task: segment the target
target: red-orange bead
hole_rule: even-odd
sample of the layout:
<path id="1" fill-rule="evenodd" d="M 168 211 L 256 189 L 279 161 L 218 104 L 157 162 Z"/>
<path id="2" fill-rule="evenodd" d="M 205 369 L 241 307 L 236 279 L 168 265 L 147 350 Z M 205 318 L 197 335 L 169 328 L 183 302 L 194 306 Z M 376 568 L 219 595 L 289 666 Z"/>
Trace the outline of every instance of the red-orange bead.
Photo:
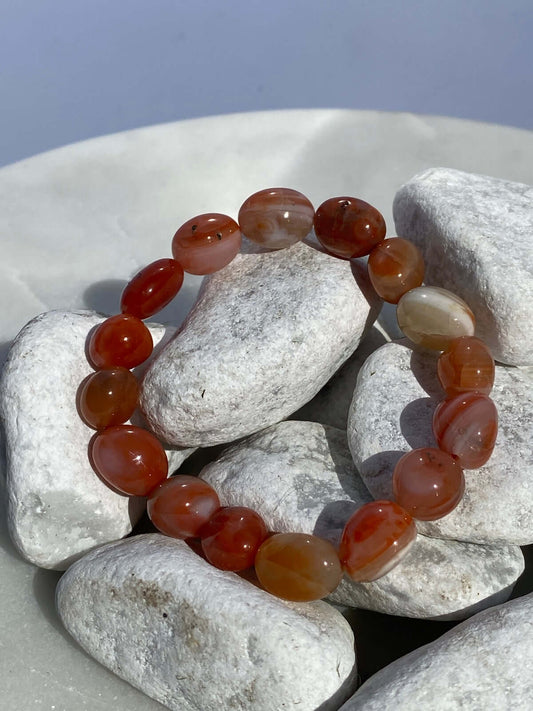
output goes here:
<path id="1" fill-rule="evenodd" d="M 139 365 L 149 357 L 153 349 L 153 341 L 150 332 L 144 323 L 136 317 L 128 314 L 118 314 L 107 319 L 94 330 L 89 339 L 88 350 L 89 357 L 93 365 L 97 368 L 112 368 L 116 366 L 120 366 L 130 369 Z"/>
<path id="2" fill-rule="evenodd" d="M 137 405 L 139 390 L 137 379 L 127 368 L 118 368 L 101 370 L 92 374 L 81 383 L 78 402 L 80 414 L 87 424 L 95 429 L 101 429 L 126 422 L 132 415 Z"/>
<path id="3" fill-rule="evenodd" d="M 270 593 L 283 599 L 294 601 L 308 601 L 320 599 L 331 593 L 338 585 L 342 577 L 342 571 L 337 553 L 331 543 L 315 536 L 302 533 L 278 533 L 265 540 L 258 550 L 255 561 L 256 574 L 262 586 Z"/>
<path id="4" fill-rule="evenodd" d="M 201 529 L 221 505 L 216 491 L 206 482 L 194 476 L 182 475 L 175 475 L 164 482 L 153 491 L 147 502 L 147 512 L 153 524 L 163 533 L 169 536 L 182 539 L 198 536 Z"/>
<path id="5" fill-rule="evenodd" d="M 117 425 L 106 429 L 96 435 L 91 444 L 90 456 L 94 467 L 100 476 L 114 488 L 125 494 L 133 496 L 146 496 L 159 484 L 165 479 L 168 473 L 168 464 L 165 452 L 160 442 L 149 432 L 141 428 L 130 425 Z"/>
<path id="6" fill-rule="evenodd" d="M 496 408 L 492 400 L 485 395 L 474 392 L 467 392 L 445 400 L 438 405 L 434 413 L 433 422 L 433 429 L 435 437 L 440 448 L 457 458 L 462 468 L 467 469 L 477 469 L 487 462 L 491 455 L 496 441 L 498 425 L 498 417 Z"/>
<path id="7" fill-rule="evenodd" d="M 436 520 L 450 513 L 457 505 L 463 496 L 465 484 L 463 472 L 457 460 L 447 453 L 436 448 L 427 448 L 416 449 L 403 455 L 395 466 L 393 477 L 393 489 L 396 502 L 414 518 L 420 520 Z"/>
<path id="8" fill-rule="evenodd" d="M 491 392 L 495 375 L 495 365 L 491 352 L 484 342 L 475 336 L 462 336 L 451 341 L 448 347 L 438 359 L 437 368 L 438 377 L 443 388 L 450 397 L 465 392 L 475 391 L 487 395 Z"/>
<path id="9" fill-rule="evenodd" d="M 182 286 L 184 278 L 184 272 L 182 267 L 175 259 L 160 259 L 148 265 L 134 276 L 124 289 L 121 299 L 121 312 L 130 314 L 140 319 L 145 319 L 153 315 L 166 306 L 176 295 Z"/>
<path id="10" fill-rule="evenodd" d="M 384 239 L 386 231 L 386 225 L 383 217 L 377 209 L 365 201 L 351 197 L 335 197 L 327 200 L 316 210 L 314 221 L 314 227 L 317 238 L 327 251 L 338 257 L 347 259 L 364 256 L 370 253 L 372 249 Z"/>
<path id="11" fill-rule="evenodd" d="M 237 571 L 245 570 L 253 565 L 258 548 L 269 534 L 262 518 L 252 509 L 245 507 L 224 507 L 215 512 L 199 532 L 201 540 L 202 549 L 208 561 L 214 566 L 224 570 Z"/>
<path id="12" fill-rule="evenodd" d="M 348 521 L 344 529 L 339 550 L 339 556 L 344 570 L 355 582 L 370 582 L 383 576 L 399 563 L 416 538 L 416 527 L 412 517 L 395 502 L 381 500 L 368 503 L 357 510 Z"/>
<path id="13" fill-rule="evenodd" d="M 378 295 L 387 302 L 397 304 L 402 295 L 413 288 L 420 286 L 423 281 L 425 268 L 422 255 L 418 248 L 410 241 L 400 238 L 392 238 L 383 241 L 371 251 L 368 261 L 368 271 L 371 282 Z"/>
<path id="14" fill-rule="evenodd" d="M 219 270 L 232 261 L 241 248 L 241 236 L 239 225 L 229 216 L 217 213 L 208 213 L 191 218 L 179 228 L 175 234 L 172 243 L 172 251 L 174 259 L 180 263 L 185 271 L 192 274 L 201 275 L 210 274 Z"/>

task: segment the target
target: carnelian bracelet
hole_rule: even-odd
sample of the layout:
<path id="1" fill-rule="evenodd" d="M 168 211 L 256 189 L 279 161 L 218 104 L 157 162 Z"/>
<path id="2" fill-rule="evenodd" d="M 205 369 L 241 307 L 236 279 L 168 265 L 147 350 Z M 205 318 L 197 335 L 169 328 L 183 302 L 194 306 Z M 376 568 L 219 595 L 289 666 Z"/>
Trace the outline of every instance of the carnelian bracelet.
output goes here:
<path id="1" fill-rule="evenodd" d="M 344 572 L 359 583 L 379 579 L 400 561 L 416 538 L 415 520 L 435 520 L 448 514 L 461 500 L 464 490 L 463 468 L 474 469 L 483 465 L 491 455 L 497 432 L 497 411 L 489 396 L 494 380 L 494 361 L 487 346 L 474 335 L 474 316 L 464 301 L 445 289 L 423 286 L 424 260 L 415 245 L 401 238 L 385 239 L 385 219 L 372 205 L 352 197 L 329 198 L 315 211 L 307 197 L 292 189 L 277 188 L 260 191 L 249 197 L 239 209 L 238 223 L 226 215 L 211 213 L 192 218 L 179 228 L 172 241 L 173 259 L 160 259 L 147 266 L 129 281 L 121 297 L 121 313 L 107 319 L 89 335 L 87 353 L 95 371 L 79 385 L 78 406 L 84 422 L 97 431 L 88 447 L 92 467 L 107 484 L 122 494 L 147 497 L 147 511 L 152 522 L 163 534 L 187 540 L 198 539 L 205 559 L 223 570 L 241 571 L 254 566 L 259 581 L 266 591 L 285 599 L 300 601 L 319 599 L 335 590 Z M 225 267 L 241 249 L 241 234 L 268 249 L 284 249 L 307 237 L 313 228 L 322 247 L 331 255 L 347 260 L 368 255 L 368 275 L 379 297 L 397 305 L 397 320 L 405 335 L 421 347 L 443 352 L 438 359 L 438 376 L 447 397 L 434 410 L 433 429 L 439 448 L 423 447 L 402 455 L 393 472 L 394 501 L 380 500 L 363 505 L 346 523 L 338 551 L 328 541 L 303 533 L 270 533 L 260 515 L 247 507 L 222 507 L 214 489 L 200 478 L 178 474 L 169 478 L 167 457 L 159 440 L 147 430 L 126 423 L 138 405 L 138 380 L 130 370 L 149 358 L 153 347 L 151 333 L 143 322 L 171 302 L 182 286 L 185 271 L 202 276 Z"/>

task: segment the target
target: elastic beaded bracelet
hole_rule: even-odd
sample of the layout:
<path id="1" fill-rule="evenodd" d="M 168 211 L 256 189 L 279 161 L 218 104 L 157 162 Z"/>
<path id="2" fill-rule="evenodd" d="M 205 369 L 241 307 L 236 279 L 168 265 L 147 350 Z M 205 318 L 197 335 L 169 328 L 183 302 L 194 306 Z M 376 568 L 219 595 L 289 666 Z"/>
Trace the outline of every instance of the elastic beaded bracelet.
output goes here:
<path id="1" fill-rule="evenodd" d="M 463 468 L 480 468 L 492 454 L 497 432 L 497 411 L 489 396 L 494 380 L 494 361 L 487 346 L 474 335 L 474 316 L 464 301 L 445 289 L 423 286 L 424 266 L 422 255 L 412 243 L 400 238 L 385 239 L 385 221 L 377 209 L 356 197 L 330 197 L 315 211 L 307 197 L 294 190 L 276 187 L 253 194 L 241 206 L 237 222 L 225 215 L 210 213 L 191 218 L 176 231 L 172 243 L 173 259 L 161 259 L 145 267 L 127 285 L 121 297 L 121 313 L 107 319 L 89 336 L 87 350 L 90 361 L 97 370 L 82 383 L 78 394 L 79 413 L 88 425 L 98 431 L 91 441 L 90 458 L 93 468 L 108 485 L 126 495 L 147 497 L 147 512 L 154 526 L 164 534 L 186 540 L 199 539 L 202 553 L 210 563 L 224 570 L 241 571 L 254 566 L 259 583 L 269 592 L 287 600 L 306 601 L 323 598 L 336 588 L 344 572 L 357 582 L 368 582 L 383 576 L 402 559 L 416 538 L 415 520 L 434 520 L 450 513 L 462 498 L 465 486 Z M 313 535 L 300 533 L 270 533 L 260 515 L 246 507 L 221 507 L 217 492 L 201 478 L 179 474 L 168 478 L 167 457 L 160 442 L 149 431 L 126 423 L 138 405 L 139 386 L 131 370 L 149 357 L 153 346 L 150 332 L 143 322 L 170 302 L 181 288 L 185 272 L 207 275 L 227 265 L 241 249 L 241 234 L 268 249 L 286 248 L 310 235 L 311 229 L 327 253 L 345 260 L 368 255 L 369 280 L 380 297 L 397 305 L 397 320 L 405 335 L 417 345 L 442 352 L 436 370 L 447 397 L 435 409 L 433 428 L 438 448 L 424 447 L 402 455 L 393 472 L 394 501 L 375 501 L 364 505 L 346 522 L 338 552 L 332 544 Z"/>

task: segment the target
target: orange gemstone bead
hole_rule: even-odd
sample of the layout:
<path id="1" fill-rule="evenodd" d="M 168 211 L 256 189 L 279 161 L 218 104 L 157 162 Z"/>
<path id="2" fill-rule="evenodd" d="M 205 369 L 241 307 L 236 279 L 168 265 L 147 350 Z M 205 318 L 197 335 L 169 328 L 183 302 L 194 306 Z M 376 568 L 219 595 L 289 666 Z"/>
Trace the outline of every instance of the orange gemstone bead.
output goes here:
<path id="1" fill-rule="evenodd" d="M 467 392 L 445 400 L 438 405 L 434 413 L 433 422 L 433 429 L 435 437 L 440 448 L 457 458 L 462 468 L 467 469 L 477 469 L 487 462 L 491 455 L 496 441 L 498 425 L 498 417 L 496 408 L 492 400 L 485 395 L 475 392 Z"/>
<path id="2" fill-rule="evenodd" d="M 147 512 L 153 524 L 163 533 L 169 536 L 182 539 L 198 536 L 200 530 L 220 507 L 220 502 L 216 491 L 206 482 L 196 477 L 187 475 L 175 475 L 164 482 L 153 491 L 147 502 Z"/>
<path id="3" fill-rule="evenodd" d="M 286 188 L 271 188 L 254 193 L 244 202 L 239 211 L 238 220 L 242 234 L 252 241 L 271 249 L 285 248 L 305 238 L 310 232 L 313 226 L 314 208 L 310 201 L 300 192 Z"/>
<path id="4" fill-rule="evenodd" d="M 114 488 L 125 494 L 132 496 L 146 496 L 167 477 L 168 465 L 166 454 L 160 442 L 149 432 L 141 428 L 130 425 L 117 425 L 104 430 L 93 438 L 91 445 L 90 455 L 94 467 L 100 476 Z"/>
<path id="5" fill-rule="evenodd" d="M 153 349 L 153 341 L 150 332 L 144 323 L 136 317 L 128 314 L 119 314 L 109 318 L 97 327 L 89 338 L 88 351 L 89 357 L 93 365 L 97 368 L 112 368 L 116 366 L 120 366 L 130 369 L 136 367 L 149 357 Z"/>
<path id="6" fill-rule="evenodd" d="M 365 201 L 351 197 L 333 197 L 322 203 L 315 213 L 314 226 L 316 236 L 326 250 L 337 257 L 349 259 L 366 255 L 370 253 L 372 249 L 384 239 L 386 232 L 385 220 L 377 209 Z"/>
<path id="7" fill-rule="evenodd" d="M 174 259 L 180 263 L 185 271 L 192 274 L 201 275 L 210 274 L 221 269 L 234 259 L 240 249 L 241 243 L 241 233 L 238 224 L 229 216 L 217 213 L 208 213 L 191 218 L 179 228 L 175 234 L 172 243 L 172 251 Z"/>
<path id="8" fill-rule="evenodd" d="M 84 380 L 80 387 L 78 404 L 80 413 L 87 424 L 95 429 L 102 429 L 109 426 L 121 424 L 127 421 L 133 413 L 137 405 L 139 390 L 138 382 L 134 374 L 126 368 L 115 368 L 97 371 Z"/>
<path id="9" fill-rule="evenodd" d="M 464 392 L 475 391 L 489 396 L 493 385 L 495 374 L 495 365 L 491 352 L 484 342 L 475 336 L 464 336 L 453 340 L 438 359 L 437 368 L 438 377 L 443 388 L 449 396 L 454 396 Z"/>
<path id="10" fill-rule="evenodd" d="M 416 449 L 403 455 L 396 465 L 393 476 L 393 489 L 396 502 L 414 518 L 420 520 L 435 520 L 441 518 L 451 512 L 457 505 L 463 496 L 465 484 L 463 472 L 458 462 L 454 457 L 439 449 L 427 447 Z"/>
<path id="11" fill-rule="evenodd" d="M 245 507 L 224 507 L 215 512 L 199 532 L 202 549 L 208 561 L 214 566 L 224 570 L 237 571 L 244 570 L 254 565 L 255 557 L 259 547 L 267 537 L 268 533 L 266 526 L 262 518 L 252 509 Z"/>
<path id="12" fill-rule="evenodd" d="M 423 282 L 425 269 L 423 257 L 418 248 L 410 241 L 400 238 L 391 238 L 380 243 L 371 251 L 368 261 L 368 273 L 373 286 L 378 295 L 387 302 L 397 304 L 402 295 L 413 288 L 420 286 Z"/>
<path id="13" fill-rule="evenodd" d="M 278 533 L 265 540 L 258 550 L 255 560 L 255 570 L 261 585 L 270 593 L 283 599 L 294 601 L 308 601 L 320 599 L 331 593 L 338 585 L 343 575 L 337 553 L 331 543 L 315 536 L 302 533 Z"/>
<path id="14" fill-rule="evenodd" d="M 355 582 L 370 582 L 383 576 L 400 562 L 416 538 L 416 526 L 411 516 L 395 502 L 381 500 L 368 503 L 357 510 L 348 521 L 344 529 L 339 550 L 339 556 L 344 570 Z"/>
<path id="15" fill-rule="evenodd" d="M 121 299 L 121 312 L 130 314 L 140 319 L 146 319 L 165 307 L 176 295 L 182 286 L 184 278 L 184 272 L 182 267 L 175 259 L 160 259 L 148 265 L 134 276 L 124 289 Z"/>

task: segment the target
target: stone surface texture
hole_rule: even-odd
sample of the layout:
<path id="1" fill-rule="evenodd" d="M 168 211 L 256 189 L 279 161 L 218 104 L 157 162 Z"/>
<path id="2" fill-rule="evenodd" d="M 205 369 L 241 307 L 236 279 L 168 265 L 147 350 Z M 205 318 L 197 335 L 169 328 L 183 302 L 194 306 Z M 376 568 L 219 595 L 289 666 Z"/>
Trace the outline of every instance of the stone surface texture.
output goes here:
<path id="1" fill-rule="evenodd" d="M 181 446 L 206 446 L 234 440 L 284 419 L 313 397 L 356 348 L 365 331 L 377 317 L 380 303 L 362 267 L 327 255 L 303 243 L 277 252 L 239 254 L 232 263 L 204 281 L 198 302 L 175 337 L 154 361 L 145 376 L 140 405 L 151 427 L 163 440 Z"/>
<path id="2" fill-rule="evenodd" d="M 270 530 L 282 532 L 295 531 L 319 535 L 338 545 L 345 523 L 354 511 L 371 499 L 352 462 L 344 431 L 311 422 L 286 421 L 271 427 L 228 448 L 217 460 L 204 467 L 200 476 L 214 486 L 223 505 L 242 505 L 251 507 L 262 516 Z M 346 577 L 329 599 L 339 604 L 364 608 L 386 613 L 421 618 L 460 619 L 487 606 L 506 600 L 524 567 L 523 555 L 517 546 L 483 546 L 433 539 L 420 535 L 400 565 L 374 583 L 355 583 Z"/>
<path id="3" fill-rule="evenodd" d="M 533 542 L 533 437 L 531 426 L 533 419 L 533 390 L 527 373 L 521 368 L 497 366 L 492 397 L 498 410 L 499 430 L 493 455 L 481 469 L 465 471 L 465 495 L 455 510 L 440 520 L 417 523 L 419 531 L 431 536 L 481 543 L 526 545 Z M 376 498 L 391 498 L 393 469 L 399 458 L 406 452 L 419 447 L 436 446 L 432 430 L 432 417 L 436 406 L 445 396 L 436 376 L 436 355 L 413 351 L 406 341 L 387 343 L 371 355 L 360 372 L 349 415 L 348 440 L 354 461 L 367 487 Z"/>
<path id="4" fill-rule="evenodd" d="M 8 524 L 11 537 L 17 548 L 26 559 L 41 567 L 63 569 L 73 560 L 97 545 L 126 536 L 144 509 L 144 499 L 132 499 L 116 494 L 99 479 L 89 464 L 87 448 L 94 431 L 82 422 L 76 410 L 76 394 L 80 383 L 92 370 L 85 357 L 85 341 L 90 330 L 105 318 L 93 312 L 50 311 L 40 315 L 26 325 L 15 340 L 3 370 L 0 382 L 0 415 L 3 423 L 7 466 Z M 176 469 L 188 453 L 169 448 L 168 452 L 170 471 Z M 150 330 L 156 344 L 166 335 L 164 326 L 151 325 Z"/>
<path id="5" fill-rule="evenodd" d="M 194 553 L 184 542 L 154 533 L 105 546 L 89 554 L 70 568 L 59 583 L 56 600 L 59 614 L 68 631 L 90 655 L 148 695 L 175 711 L 260 711 L 336 709 L 354 689 L 355 661 L 353 634 L 347 622 L 334 608 L 323 602 L 299 604 L 285 602 L 271 596 L 235 574 L 218 570 Z"/>
<path id="6" fill-rule="evenodd" d="M 445 168 L 432 168 L 416 175 L 399 190 L 395 196 L 393 210 L 397 233 L 415 243 L 422 250 L 426 265 L 425 284 L 448 288 L 467 302 L 476 316 L 476 335 L 486 341 L 498 361 L 514 365 L 533 365 L 533 205 L 533 188 L 527 185 Z"/>
<path id="7" fill-rule="evenodd" d="M 388 708 L 410 711 L 429 708 L 433 711 L 449 711 L 457 709 L 500 711 L 504 709 L 531 709 L 533 705 L 533 593 L 480 613 L 452 629 L 434 642 L 424 646 L 397 660 L 381 670 L 364 683 L 352 698 L 343 705 L 340 711 L 381 711 Z"/>

